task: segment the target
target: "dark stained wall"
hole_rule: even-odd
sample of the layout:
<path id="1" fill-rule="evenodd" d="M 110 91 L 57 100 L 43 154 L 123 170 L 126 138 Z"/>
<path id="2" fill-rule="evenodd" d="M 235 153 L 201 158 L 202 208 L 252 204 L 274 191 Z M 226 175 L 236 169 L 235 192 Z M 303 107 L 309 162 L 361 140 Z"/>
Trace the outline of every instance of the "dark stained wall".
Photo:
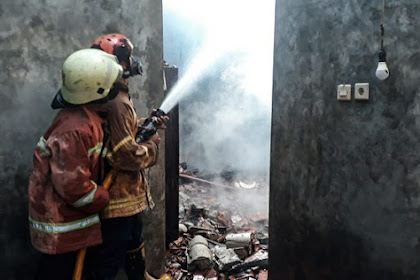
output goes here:
<path id="1" fill-rule="evenodd" d="M 0 246 L 1 279 L 32 279 L 38 255 L 29 243 L 27 215 L 27 188 L 33 150 L 39 138 L 45 131 L 56 112 L 49 107 L 52 98 L 60 86 L 61 80 L 61 65 L 69 54 L 81 48 L 89 47 L 92 41 L 101 34 L 112 32 L 121 32 L 128 36 L 135 46 L 134 55 L 139 56 L 143 63 L 145 74 L 140 78 L 136 78 L 129 84 L 140 117 L 148 116 L 152 107 L 158 107 L 163 99 L 162 48 L 162 10 L 161 1 L 149 0 L 136 0 L 62 1 L 40 0 L 27 1 L 17 0 L 2 0 L 0 4 L 0 133 L 1 137 L 0 148 L 0 213 L 1 217 Z M 153 225 L 145 230 L 156 237 L 151 254 L 163 260 L 164 241 L 164 200 L 164 155 L 161 151 L 161 157 L 157 166 L 149 172 L 157 207 L 149 214 L 147 219 L 153 220 Z M 160 271 L 163 267 L 160 262 L 150 264 L 152 272 Z"/>
<path id="2" fill-rule="evenodd" d="M 378 58 L 382 1 L 359 0 L 351 1 L 338 0 L 304 1 L 277 0 L 276 9 L 271 157 L 270 226 L 270 279 L 420 279 L 420 43 L 420 2 L 416 0 L 386 1 L 385 22 L 385 45 L 391 75 L 386 81 L 379 81 L 375 76 Z M 370 83 L 370 100 L 366 102 L 354 101 L 354 83 Z M 352 100 L 348 102 L 336 101 L 337 86 L 343 83 L 352 85 Z"/>

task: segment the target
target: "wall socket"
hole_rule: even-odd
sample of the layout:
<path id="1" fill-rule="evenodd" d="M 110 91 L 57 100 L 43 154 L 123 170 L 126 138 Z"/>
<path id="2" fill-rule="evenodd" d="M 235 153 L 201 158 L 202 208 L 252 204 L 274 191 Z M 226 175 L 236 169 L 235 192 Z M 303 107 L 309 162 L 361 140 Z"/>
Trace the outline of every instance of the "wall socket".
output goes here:
<path id="1" fill-rule="evenodd" d="M 354 96 L 356 100 L 368 100 L 369 98 L 369 83 L 356 83 L 355 85 Z"/>
<path id="2" fill-rule="evenodd" d="M 351 85 L 349 84 L 339 84 L 337 88 L 337 100 L 344 101 L 350 101 L 351 99 Z"/>

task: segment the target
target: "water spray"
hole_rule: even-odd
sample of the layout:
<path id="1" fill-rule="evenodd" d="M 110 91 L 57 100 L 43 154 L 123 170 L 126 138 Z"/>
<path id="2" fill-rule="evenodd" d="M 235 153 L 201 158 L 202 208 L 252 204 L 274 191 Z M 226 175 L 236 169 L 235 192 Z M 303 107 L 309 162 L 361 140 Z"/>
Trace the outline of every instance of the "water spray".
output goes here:
<path id="1" fill-rule="evenodd" d="M 144 142 L 144 141 L 148 140 L 151 136 L 155 134 L 157 130 L 156 126 L 158 125 L 158 119 L 163 116 L 172 109 L 184 98 L 191 92 L 190 87 L 194 85 L 202 74 L 203 72 L 207 70 L 214 61 L 214 55 L 210 56 L 210 49 L 206 49 L 200 53 L 200 54 L 194 61 L 188 69 L 187 74 L 175 84 L 175 86 L 169 93 L 162 103 L 160 108 L 155 111 L 150 118 L 147 119 L 143 125 L 139 126 L 135 138 L 136 143 Z M 213 58 L 205 60 L 204 57 L 211 57 Z"/>

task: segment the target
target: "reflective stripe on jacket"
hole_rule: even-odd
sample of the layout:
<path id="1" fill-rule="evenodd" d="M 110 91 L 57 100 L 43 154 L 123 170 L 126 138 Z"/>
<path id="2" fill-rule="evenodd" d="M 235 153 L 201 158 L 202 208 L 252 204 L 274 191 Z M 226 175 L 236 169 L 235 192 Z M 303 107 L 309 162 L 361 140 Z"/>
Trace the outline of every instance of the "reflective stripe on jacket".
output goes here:
<path id="1" fill-rule="evenodd" d="M 126 86 L 123 85 L 123 90 L 119 92 L 116 98 L 108 102 L 110 114 L 108 118 L 110 132 L 110 143 L 107 158 L 112 168 L 116 168 L 118 172 L 109 190 L 110 201 L 109 205 L 102 214 L 102 217 L 106 218 L 130 216 L 143 211 L 148 208 L 153 208 L 154 205 L 144 171 L 144 169 L 155 165 L 158 157 L 158 146 L 151 140 L 138 144 L 134 140 L 138 127 L 137 115 Z"/>
<path id="2" fill-rule="evenodd" d="M 100 155 L 103 145 L 103 133 L 101 125 L 105 121 L 98 115 L 98 111 L 103 111 L 104 105 L 86 105 L 77 108 L 63 109 L 58 113 L 48 130 L 38 143 L 34 153 L 33 166 L 29 184 L 29 222 L 32 245 L 39 251 L 49 254 L 60 254 L 99 244 L 102 242 L 99 214 L 108 204 L 109 198 L 107 191 L 95 183 L 100 180 L 99 167 Z"/>

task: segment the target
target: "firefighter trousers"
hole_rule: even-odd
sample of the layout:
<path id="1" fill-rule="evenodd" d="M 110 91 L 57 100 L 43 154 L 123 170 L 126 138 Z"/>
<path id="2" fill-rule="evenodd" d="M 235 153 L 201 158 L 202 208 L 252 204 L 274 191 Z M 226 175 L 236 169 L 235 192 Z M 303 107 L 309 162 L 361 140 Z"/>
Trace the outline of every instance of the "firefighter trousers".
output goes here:
<path id="1" fill-rule="evenodd" d="M 86 280 L 114 280 L 120 269 L 124 269 L 129 280 L 143 280 L 144 270 L 144 261 L 139 250 L 134 250 L 140 247 L 143 241 L 142 234 L 142 222 L 140 213 L 129 217 L 123 217 L 104 219 L 101 222 L 103 240 L 102 244 L 87 249 L 84 275 Z M 134 251 L 134 253 L 127 254 L 127 251 Z"/>
<path id="2" fill-rule="evenodd" d="M 75 266 L 77 255 L 78 252 L 71 252 L 69 253 L 59 254 L 55 255 L 45 254 L 41 254 L 36 274 L 35 275 L 35 280 L 58 280 L 56 279 L 65 280 L 71 280 Z"/>

